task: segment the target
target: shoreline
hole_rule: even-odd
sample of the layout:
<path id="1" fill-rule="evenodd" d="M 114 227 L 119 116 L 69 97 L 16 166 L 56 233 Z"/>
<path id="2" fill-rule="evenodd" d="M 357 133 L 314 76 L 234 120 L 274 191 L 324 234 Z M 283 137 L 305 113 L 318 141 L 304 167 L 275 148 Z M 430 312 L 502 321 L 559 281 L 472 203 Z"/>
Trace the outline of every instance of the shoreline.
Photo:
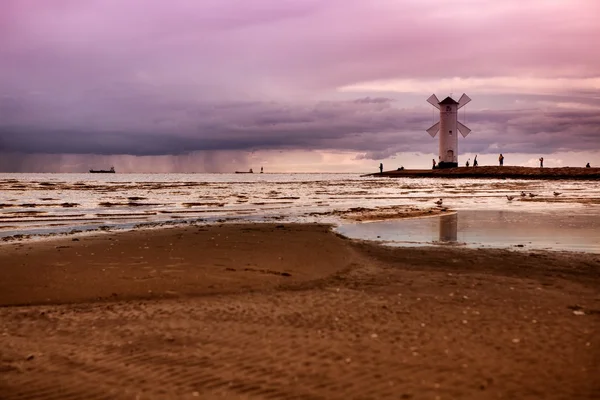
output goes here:
<path id="1" fill-rule="evenodd" d="M 382 173 L 373 173 L 361 176 L 365 177 L 411 178 L 484 178 L 540 180 L 600 180 L 600 168 L 569 167 L 551 168 L 501 166 L 479 166 L 477 167 L 462 167 L 442 169 L 398 170 L 385 171 Z"/>
<path id="2" fill-rule="evenodd" d="M 361 178 L 357 175 L 341 177 L 303 178 L 298 181 L 285 178 L 249 183 L 232 183 L 225 179 L 199 179 L 195 181 L 177 176 L 167 176 L 157 179 L 142 176 L 120 182 L 84 182 L 77 178 L 63 177 L 52 180 L 42 177 L 0 180 L 0 242 L 10 241 L 24 234 L 54 234 L 80 230 L 126 228 L 132 226 L 201 221 L 216 222 L 223 220 L 289 222 L 333 222 L 351 208 L 380 208 L 377 212 L 384 217 L 407 213 L 393 208 L 429 208 L 442 196 L 446 204 L 454 208 L 468 208 L 475 197 L 480 208 L 486 202 L 492 207 L 505 209 L 518 208 L 506 202 L 505 195 L 516 196 L 515 202 L 525 211 L 546 210 L 558 203 L 557 207 L 578 210 L 582 204 L 596 205 L 600 196 L 600 190 L 594 181 L 573 180 L 561 181 L 517 181 L 490 179 L 486 182 L 455 180 L 400 180 L 373 178 Z M 519 191 L 533 192 L 530 198 L 518 197 Z M 357 213 L 356 217 L 364 221 L 362 213 Z M 552 192 L 562 192 L 559 198 Z"/>
<path id="3" fill-rule="evenodd" d="M 0 247 L 8 243 L 38 241 L 43 241 L 56 238 L 87 236 L 97 234 L 135 231 L 140 230 L 150 230 L 168 228 L 178 228 L 190 226 L 205 226 L 225 224 L 270 224 L 275 223 L 273 219 L 266 216 L 264 220 L 244 220 L 237 216 L 232 217 L 213 217 L 213 219 L 172 220 L 160 222 L 141 222 L 124 224 L 128 227 L 106 225 L 88 229 L 73 229 L 63 232 L 39 233 L 35 234 L 29 233 L 23 233 L 6 236 L 0 236 Z M 404 205 L 400 206 L 377 206 L 372 208 L 362 207 L 349 208 L 344 210 L 336 210 L 321 212 L 310 212 L 305 215 L 312 217 L 336 217 L 337 220 L 329 223 L 339 223 L 345 221 L 379 221 L 397 219 L 415 218 L 429 216 L 439 216 L 451 211 L 444 207 L 423 207 Z M 287 221 L 278 221 L 278 223 L 296 223 Z"/>
<path id="4" fill-rule="evenodd" d="M 498 249 L 430 248 L 395 248 L 343 237 L 324 224 L 260 224 L 246 223 L 104 233 L 100 235 L 32 243 L 13 243 L 0 247 L 0 349 L 0 392 L 4 398 L 102 398 L 129 399 L 133 397 L 275 399 L 292 398 L 470 398 L 477 399 L 510 398 L 530 399 L 595 398 L 600 391 L 597 379 L 600 356 L 600 257 L 594 254 L 510 251 Z"/>

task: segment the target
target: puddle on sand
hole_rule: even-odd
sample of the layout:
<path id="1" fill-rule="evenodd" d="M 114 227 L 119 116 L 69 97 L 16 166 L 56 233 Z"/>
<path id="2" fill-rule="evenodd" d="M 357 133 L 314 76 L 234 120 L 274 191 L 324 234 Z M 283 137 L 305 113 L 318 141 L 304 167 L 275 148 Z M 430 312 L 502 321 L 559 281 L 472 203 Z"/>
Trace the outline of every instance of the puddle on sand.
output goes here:
<path id="1" fill-rule="evenodd" d="M 534 213 L 503 211 L 460 211 L 456 213 L 434 217 L 346 224 L 339 226 L 336 230 L 343 235 L 352 238 L 378 241 L 389 245 L 410 247 L 428 245 L 452 245 L 476 248 L 487 247 L 532 250 L 574 251 L 579 252 L 600 253 L 600 215 Z"/>

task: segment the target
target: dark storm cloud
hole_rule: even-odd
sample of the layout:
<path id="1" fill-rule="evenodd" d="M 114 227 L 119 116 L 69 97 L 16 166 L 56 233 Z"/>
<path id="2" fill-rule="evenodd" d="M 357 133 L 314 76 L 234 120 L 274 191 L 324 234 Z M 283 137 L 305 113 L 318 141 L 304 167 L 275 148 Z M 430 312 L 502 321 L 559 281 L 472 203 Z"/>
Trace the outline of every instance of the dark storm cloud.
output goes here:
<path id="1" fill-rule="evenodd" d="M 96 119 L 106 118 L 119 122 L 113 130 L 99 130 L 93 126 L 85 127 L 85 120 L 69 120 L 63 128 L 46 129 L 18 124 L 0 124 L 0 152 L 79 154 L 177 155 L 199 151 L 234 150 L 249 151 L 263 149 L 333 149 L 360 152 L 363 158 L 378 159 L 401 152 L 431 152 L 435 142 L 424 130 L 432 124 L 432 114 L 424 109 L 398 109 L 389 99 L 358 99 L 349 101 L 335 101 L 301 105 L 294 104 L 247 102 L 205 104 L 185 107 L 179 104 L 171 107 L 161 107 L 164 113 L 156 112 L 136 119 L 118 118 L 107 115 L 94 115 Z M 495 152 L 499 148 L 522 153 L 530 153 L 596 149 L 598 145 L 600 115 L 592 110 L 550 111 L 531 109 L 514 111 L 476 111 L 468 113 L 466 123 L 474 132 L 466 139 L 460 138 L 462 150 L 482 153 Z M 8 123 L 19 107 L 11 101 L 1 109 Z"/>
<path id="2" fill-rule="evenodd" d="M 400 152 L 434 152 L 437 143 L 423 131 L 431 124 L 430 110 L 401 108 L 422 106 L 432 90 L 475 90 L 473 103 L 485 108 L 485 97 L 506 95 L 506 104 L 536 96 L 536 100 L 583 108 L 567 112 L 554 105 L 521 107 L 522 111 L 471 111 L 466 122 L 474 131 L 461 145 L 462 151 L 494 152 L 503 147 L 526 152 L 598 149 L 598 101 L 600 53 L 592 50 L 599 33 L 597 18 L 600 2 L 589 0 L 554 1 L 540 0 L 471 1 L 423 0 L 390 1 L 304 0 L 171 0 L 0 0 L 0 153 L 180 155 L 198 151 L 248 151 L 264 149 L 325 149 L 359 151 L 360 157 L 377 159 Z M 402 80 L 390 98 L 377 96 L 377 90 L 348 95 L 343 88 L 371 81 Z"/>

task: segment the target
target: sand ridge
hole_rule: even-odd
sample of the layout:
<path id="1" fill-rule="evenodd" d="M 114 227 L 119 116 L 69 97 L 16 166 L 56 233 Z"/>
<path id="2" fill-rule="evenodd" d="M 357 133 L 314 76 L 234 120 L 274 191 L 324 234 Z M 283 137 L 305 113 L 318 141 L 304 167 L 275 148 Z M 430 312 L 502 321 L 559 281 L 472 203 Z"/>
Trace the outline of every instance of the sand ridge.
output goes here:
<path id="1" fill-rule="evenodd" d="M 258 225 L 248 224 L 237 225 L 221 224 L 213 226 L 196 226 L 167 229 L 124 231 L 78 238 L 62 237 L 37 243 L 26 242 L 8 243 L 0 247 L 0 278 L 0 305 L 13 305 L 76 302 L 97 300 L 198 295 L 256 289 L 323 278 L 349 266 L 350 260 L 345 251 L 329 251 L 348 246 L 343 239 L 329 232 L 329 227 L 324 225 L 294 225 L 294 230 L 281 224 Z"/>

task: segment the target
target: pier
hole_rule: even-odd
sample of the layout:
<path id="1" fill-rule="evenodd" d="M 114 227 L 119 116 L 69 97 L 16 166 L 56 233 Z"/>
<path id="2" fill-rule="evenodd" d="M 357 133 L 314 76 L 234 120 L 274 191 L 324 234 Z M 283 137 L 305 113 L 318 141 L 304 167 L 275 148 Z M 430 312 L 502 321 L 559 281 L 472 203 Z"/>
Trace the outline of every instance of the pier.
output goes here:
<path id="1" fill-rule="evenodd" d="M 387 171 L 363 175 L 367 177 L 408 178 L 467 178 L 471 179 L 475 178 L 496 179 L 567 179 L 590 180 L 600 180 L 600 168 L 568 167 L 550 168 L 508 166 L 480 166 L 478 167 L 463 167 L 440 169 L 408 169 Z"/>

